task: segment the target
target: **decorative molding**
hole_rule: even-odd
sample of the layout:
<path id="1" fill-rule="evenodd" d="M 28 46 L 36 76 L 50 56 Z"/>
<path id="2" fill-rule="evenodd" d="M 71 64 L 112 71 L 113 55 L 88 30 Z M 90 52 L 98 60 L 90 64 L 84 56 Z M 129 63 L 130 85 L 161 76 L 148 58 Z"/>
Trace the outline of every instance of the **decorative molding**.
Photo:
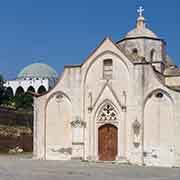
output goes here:
<path id="1" fill-rule="evenodd" d="M 84 145 L 84 142 L 72 142 L 72 145 Z"/>
<path id="2" fill-rule="evenodd" d="M 132 128 L 133 127 L 134 134 L 137 136 L 140 134 L 140 129 L 141 125 L 137 119 L 133 122 Z"/>
<path id="3" fill-rule="evenodd" d="M 93 109 L 92 106 L 92 92 L 89 92 L 88 96 L 89 100 L 89 103 L 88 112 L 91 113 Z"/>
<path id="4" fill-rule="evenodd" d="M 108 84 L 108 83 L 107 79 L 103 86 L 95 101 L 93 105 L 92 106 L 92 110 L 94 106 L 95 108 L 95 106 L 103 93 L 103 92 Z"/>
<path id="5" fill-rule="evenodd" d="M 61 103 L 63 100 L 63 95 L 62 94 L 58 94 L 57 96 L 56 94 L 56 101 L 57 103 Z"/>
<path id="6" fill-rule="evenodd" d="M 121 107 L 122 111 L 126 112 L 126 104 L 122 104 L 116 94 L 108 80 L 107 80 L 101 90 L 98 96 L 97 97 L 97 98 L 91 108 L 93 109 L 96 105 L 98 101 L 102 95 L 106 87 L 107 86 L 116 100 L 120 107 Z"/>
<path id="7" fill-rule="evenodd" d="M 51 151 L 57 153 L 67 154 L 68 156 L 68 154 L 71 155 L 72 153 L 72 148 L 70 147 L 68 148 L 62 148 L 56 149 L 52 148 Z"/>
<path id="8" fill-rule="evenodd" d="M 91 113 L 93 109 L 93 107 L 88 107 L 88 112 Z"/>
<path id="9" fill-rule="evenodd" d="M 79 128 L 86 127 L 86 122 L 81 120 L 81 118 L 77 116 L 74 121 L 71 122 L 71 126 L 74 128 L 78 128 L 79 126 Z"/>
<path id="10" fill-rule="evenodd" d="M 134 135 L 134 136 L 133 140 L 134 138 L 133 143 L 136 148 L 138 148 L 140 144 L 140 131 L 141 125 L 137 119 L 133 122 L 132 126 Z"/>

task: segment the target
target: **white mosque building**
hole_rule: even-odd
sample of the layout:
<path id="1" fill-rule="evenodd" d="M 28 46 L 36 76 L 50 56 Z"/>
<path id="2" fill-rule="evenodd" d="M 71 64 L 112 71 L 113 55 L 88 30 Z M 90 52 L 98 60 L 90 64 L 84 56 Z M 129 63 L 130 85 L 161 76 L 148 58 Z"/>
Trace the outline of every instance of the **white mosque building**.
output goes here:
<path id="1" fill-rule="evenodd" d="M 4 85 L 12 96 L 27 92 L 31 92 L 33 93 L 40 94 L 44 93 L 50 89 L 54 86 L 57 80 L 58 75 L 56 71 L 53 68 L 46 64 L 42 63 L 35 63 L 27 66 L 23 69 L 20 72 L 17 76 L 15 80 L 7 80 Z"/>

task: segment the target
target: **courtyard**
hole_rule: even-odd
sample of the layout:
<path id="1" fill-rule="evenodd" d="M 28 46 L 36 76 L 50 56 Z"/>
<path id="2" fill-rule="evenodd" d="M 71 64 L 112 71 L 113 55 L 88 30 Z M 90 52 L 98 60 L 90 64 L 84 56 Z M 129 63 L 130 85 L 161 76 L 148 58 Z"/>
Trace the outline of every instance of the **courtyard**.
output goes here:
<path id="1" fill-rule="evenodd" d="M 0 180 L 43 180 L 111 180 L 109 179 L 118 180 L 176 180 L 180 180 L 180 169 L 176 168 L 171 168 L 149 167 L 141 167 L 137 166 L 123 165 L 107 163 L 92 163 L 76 161 L 44 161 L 32 160 L 30 155 L 21 155 L 17 156 L 13 155 L 13 156 L 0 155 Z"/>

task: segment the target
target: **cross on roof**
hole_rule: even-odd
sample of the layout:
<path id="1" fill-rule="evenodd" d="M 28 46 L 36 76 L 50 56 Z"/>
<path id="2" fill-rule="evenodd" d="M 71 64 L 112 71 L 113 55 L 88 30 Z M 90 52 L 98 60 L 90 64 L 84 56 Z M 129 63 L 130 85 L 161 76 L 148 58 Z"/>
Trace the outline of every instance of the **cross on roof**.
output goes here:
<path id="1" fill-rule="evenodd" d="M 142 16 L 144 11 L 143 7 L 141 5 L 137 11 L 139 14 L 139 16 Z"/>

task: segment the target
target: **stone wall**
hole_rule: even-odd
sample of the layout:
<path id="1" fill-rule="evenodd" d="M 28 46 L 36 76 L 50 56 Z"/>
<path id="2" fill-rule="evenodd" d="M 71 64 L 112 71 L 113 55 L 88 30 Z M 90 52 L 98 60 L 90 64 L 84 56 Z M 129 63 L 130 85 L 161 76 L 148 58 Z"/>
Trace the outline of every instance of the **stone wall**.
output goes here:
<path id="1" fill-rule="evenodd" d="M 33 148 L 33 128 L 32 130 L 33 124 L 33 114 L 30 112 L 20 112 L 13 109 L 7 108 L 2 108 L 1 106 L 0 111 L 0 151 L 3 152 L 7 152 L 12 149 L 19 148 L 24 150 L 22 151 L 32 152 Z"/>
<path id="2" fill-rule="evenodd" d="M 16 149 L 21 149 L 25 152 L 32 152 L 33 150 L 33 139 L 32 135 L 25 135 L 21 134 L 21 136 L 15 136 L 17 137 L 9 136 L 0 136 L 0 151 L 3 152 L 10 152 L 10 150 L 14 149 L 18 148 Z"/>

